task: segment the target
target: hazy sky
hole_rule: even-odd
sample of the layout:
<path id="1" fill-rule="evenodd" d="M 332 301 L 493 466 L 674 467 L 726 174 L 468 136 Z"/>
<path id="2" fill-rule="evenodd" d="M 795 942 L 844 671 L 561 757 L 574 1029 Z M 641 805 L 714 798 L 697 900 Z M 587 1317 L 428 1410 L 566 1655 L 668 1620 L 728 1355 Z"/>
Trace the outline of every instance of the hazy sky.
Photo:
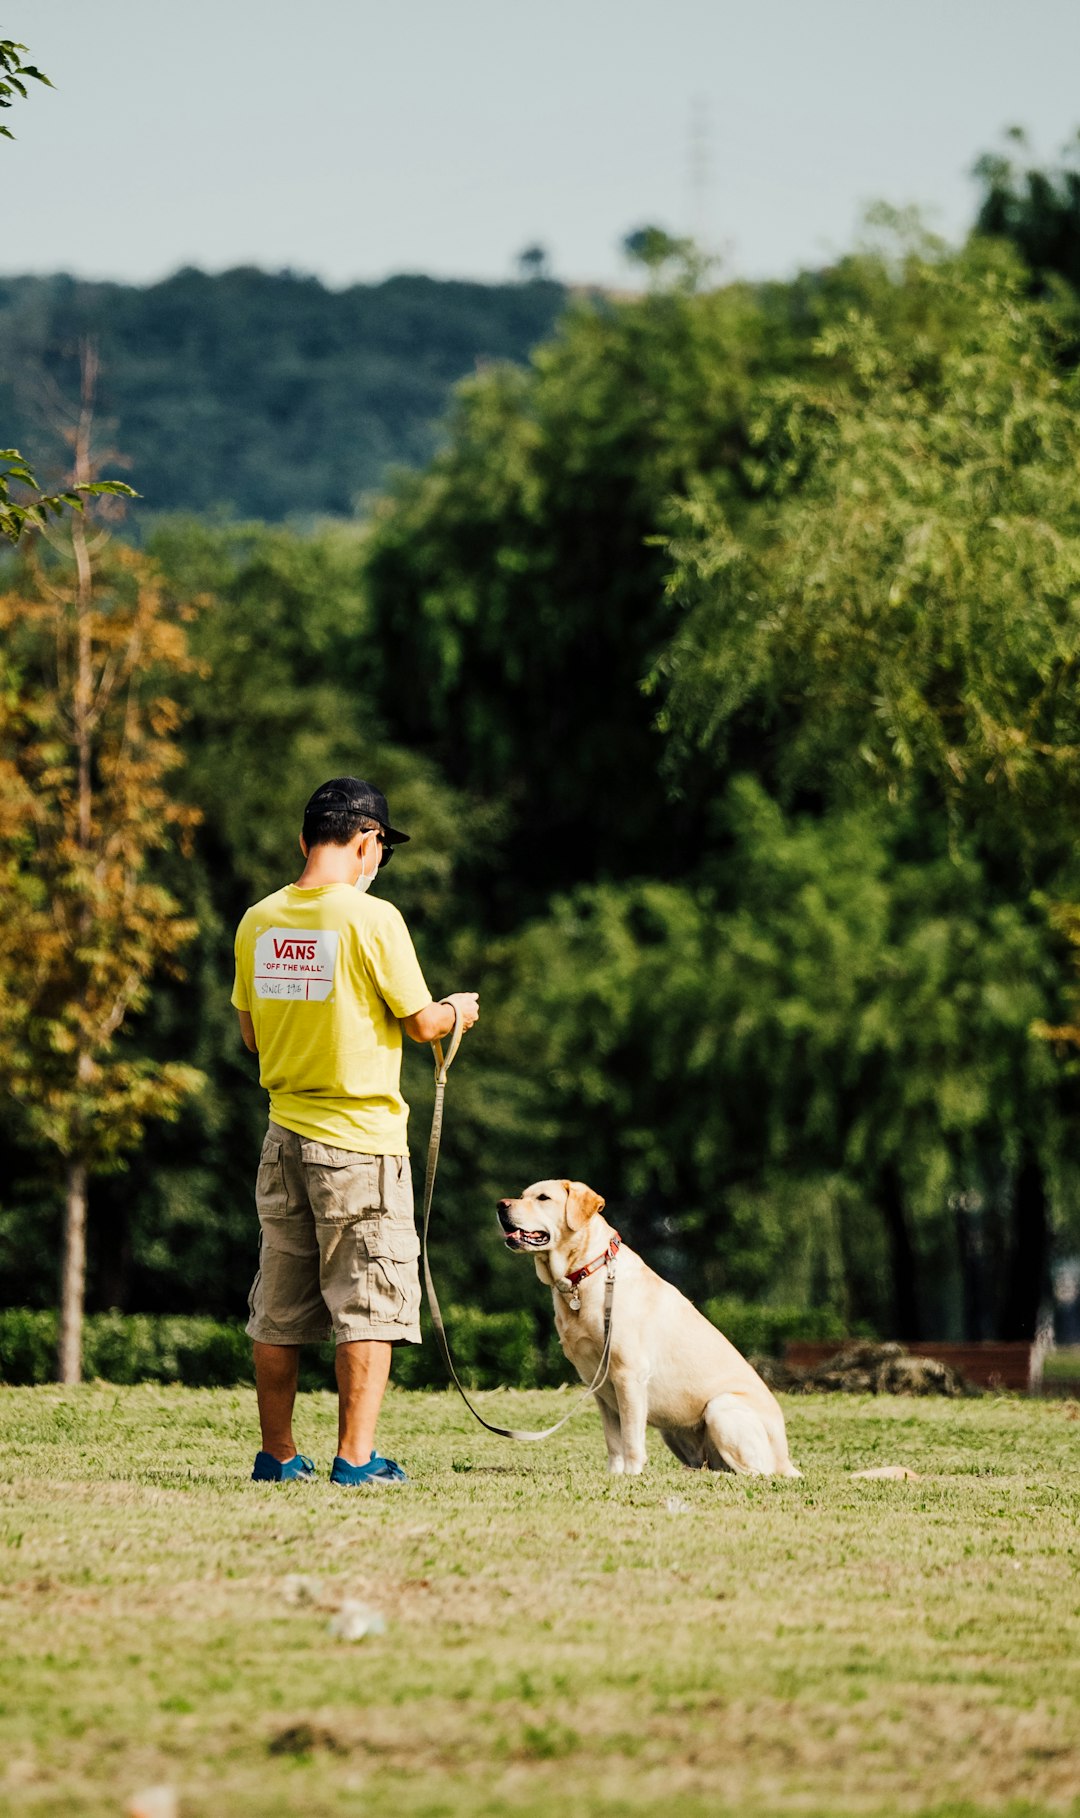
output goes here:
<path id="1" fill-rule="evenodd" d="M 335 284 L 404 270 L 503 279 L 527 242 L 545 243 L 561 278 L 617 282 L 626 275 L 617 248 L 625 231 L 652 219 L 679 232 L 697 227 L 739 275 L 782 275 L 848 248 L 868 200 L 922 204 L 940 232 L 958 236 L 972 215 L 971 163 L 1013 121 L 1029 127 L 1038 155 L 1052 157 L 1080 125 L 1080 5 L 1077 0 L 665 0 L 311 0 L 305 6 L 269 0 L 3 0 L 0 34 L 22 40 L 57 85 L 7 115 L 19 141 L 0 147 L 5 202 L 0 268 L 153 280 L 188 262 L 215 269 L 248 262 L 315 273 Z"/>

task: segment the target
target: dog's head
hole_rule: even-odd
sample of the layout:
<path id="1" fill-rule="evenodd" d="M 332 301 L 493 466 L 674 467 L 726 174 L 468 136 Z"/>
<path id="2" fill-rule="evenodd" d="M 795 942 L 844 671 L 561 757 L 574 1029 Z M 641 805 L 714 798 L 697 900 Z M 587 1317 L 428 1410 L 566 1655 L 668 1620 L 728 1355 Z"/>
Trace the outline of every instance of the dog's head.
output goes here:
<path id="1" fill-rule="evenodd" d="M 575 1233 L 581 1230 L 593 1216 L 604 1208 L 605 1201 L 584 1183 L 566 1180 L 544 1180 L 530 1185 L 518 1199 L 504 1199 L 498 1202 L 497 1212 L 507 1246 L 510 1250 L 539 1252 L 559 1248 Z"/>

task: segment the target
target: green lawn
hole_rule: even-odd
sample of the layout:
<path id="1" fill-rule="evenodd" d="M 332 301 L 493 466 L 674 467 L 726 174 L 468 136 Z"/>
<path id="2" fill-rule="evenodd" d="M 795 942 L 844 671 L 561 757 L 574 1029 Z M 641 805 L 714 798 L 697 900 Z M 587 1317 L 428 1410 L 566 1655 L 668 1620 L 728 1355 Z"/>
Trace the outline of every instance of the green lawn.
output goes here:
<path id="1" fill-rule="evenodd" d="M 1058 1347 L 1044 1359 L 1044 1378 L 1049 1383 L 1062 1382 L 1073 1383 L 1080 1382 L 1080 1346 Z"/>
<path id="2" fill-rule="evenodd" d="M 545 1446 L 513 1446 L 484 1435 L 449 1395 L 391 1393 L 380 1436 L 414 1476 L 399 1492 L 334 1492 L 324 1478 L 334 1438 L 332 1398 L 306 1397 L 297 1430 L 324 1474 L 315 1485 L 251 1486 L 254 1405 L 249 1391 L 93 1387 L 2 1390 L 0 1811 L 117 1815 L 135 1789 L 162 1780 L 179 1786 L 183 1818 L 485 1815 L 740 1814 L 738 1818 L 1080 1813 L 1080 1425 L 1075 1404 L 789 1398 L 786 1411 L 803 1482 L 756 1482 L 684 1472 L 652 1437 L 649 1473 L 610 1483 L 593 1412 Z M 329 1608 L 345 1593 L 378 1605 L 387 1633 L 352 1644 L 328 1634 Z M 519 1424 L 539 1424 L 567 1403 L 555 1392 L 490 1397 Z M 283 1582 L 293 1573 L 316 1575 L 325 1607 L 288 1604 Z M 887 1462 L 917 1469 L 918 1482 L 856 1482 L 851 1470 Z"/>

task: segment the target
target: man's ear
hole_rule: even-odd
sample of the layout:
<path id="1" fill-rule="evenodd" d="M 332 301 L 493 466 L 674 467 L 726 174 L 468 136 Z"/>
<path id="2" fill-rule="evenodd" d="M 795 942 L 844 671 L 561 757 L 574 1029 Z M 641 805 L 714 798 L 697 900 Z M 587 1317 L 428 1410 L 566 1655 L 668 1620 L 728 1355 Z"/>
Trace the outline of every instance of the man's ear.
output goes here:
<path id="1" fill-rule="evenodd" d="M 583 1182 L 564 1180 L 562 1184 L 567 1193 L 567 1222 L 571 1230 L 581 1229 L 593 1215 L 603 1210 L 606 1201 Z"/>
<path id="2" fill-rule="evenodd" d="M 309 855 L 309 849 L 306 841 L 302 833 L 298 837 L 300 848 L 305 861 Z"/>

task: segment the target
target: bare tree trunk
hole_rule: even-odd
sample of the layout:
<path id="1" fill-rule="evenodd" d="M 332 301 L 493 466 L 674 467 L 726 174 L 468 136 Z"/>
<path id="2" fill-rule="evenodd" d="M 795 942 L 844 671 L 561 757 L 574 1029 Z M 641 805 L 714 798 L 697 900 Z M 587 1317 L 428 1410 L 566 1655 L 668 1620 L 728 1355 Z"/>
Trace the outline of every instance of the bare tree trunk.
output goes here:
<path id="1" fill-rule="evenodd" d="M 74 680 L 73 725 L 77 762 L 77 842 L 88 853 L 92 842 L 93 789 L 91 727 L 93 684 L 91 649 L 92 571 L 85 524 L 80 516 L 74 516 L 71 535 L 76 568 L 76 662 Z M 86 1268 L 87 1168 L 84 1160 L 74 1160 L 68 1165 L 64 1217 L 57 1377 L 61 1383 L 76 1383 L 82 1380 L 82 1342 Z M 92 477 L 90 441 L 98 360 L 92 347 L 82 347 L 82 398 L 74 450 L 73 484 L 86 484 Z M 90 1067 L 90 1056 L 84 1051 L 77 1056 L 76 1075 L 82 1081 Z M 84 939 L 89 929 L 89 911 L 85 904 L 80 918 Z"/>
<path id="2" fill-rule="evenodd" d="M 1050 1224 L 1044 1175 L 1034 1147 L 1026 1142 L 1014 1186 L 1007 1276 L 1000 1317 L 1000 1337 L 1007 1340 L 1032 1341 L 1036 1336 L 1040 1305 L 1048 1289 L 1050 1254 Z"/>
<path id="3" fill-rule="evenodd" d="M 57 1379 L 62 1383 L 78 1383 L 82 1377 L 82 1334 L 86 1267 L 87 1169 L 83 1161 L 71 1161 L 67 1173 L 64 1225 Z"/>
<path id="4" fill-rule="evenodd" d="M 889 1252 L 892 1294 L 893 1336 L 901 1340 L 916 1340 L 922 1337 L 916 1281 L 916 1257 L 898 1170 L 891 1164 L 884 1169 L 879 1190 Z"/>

